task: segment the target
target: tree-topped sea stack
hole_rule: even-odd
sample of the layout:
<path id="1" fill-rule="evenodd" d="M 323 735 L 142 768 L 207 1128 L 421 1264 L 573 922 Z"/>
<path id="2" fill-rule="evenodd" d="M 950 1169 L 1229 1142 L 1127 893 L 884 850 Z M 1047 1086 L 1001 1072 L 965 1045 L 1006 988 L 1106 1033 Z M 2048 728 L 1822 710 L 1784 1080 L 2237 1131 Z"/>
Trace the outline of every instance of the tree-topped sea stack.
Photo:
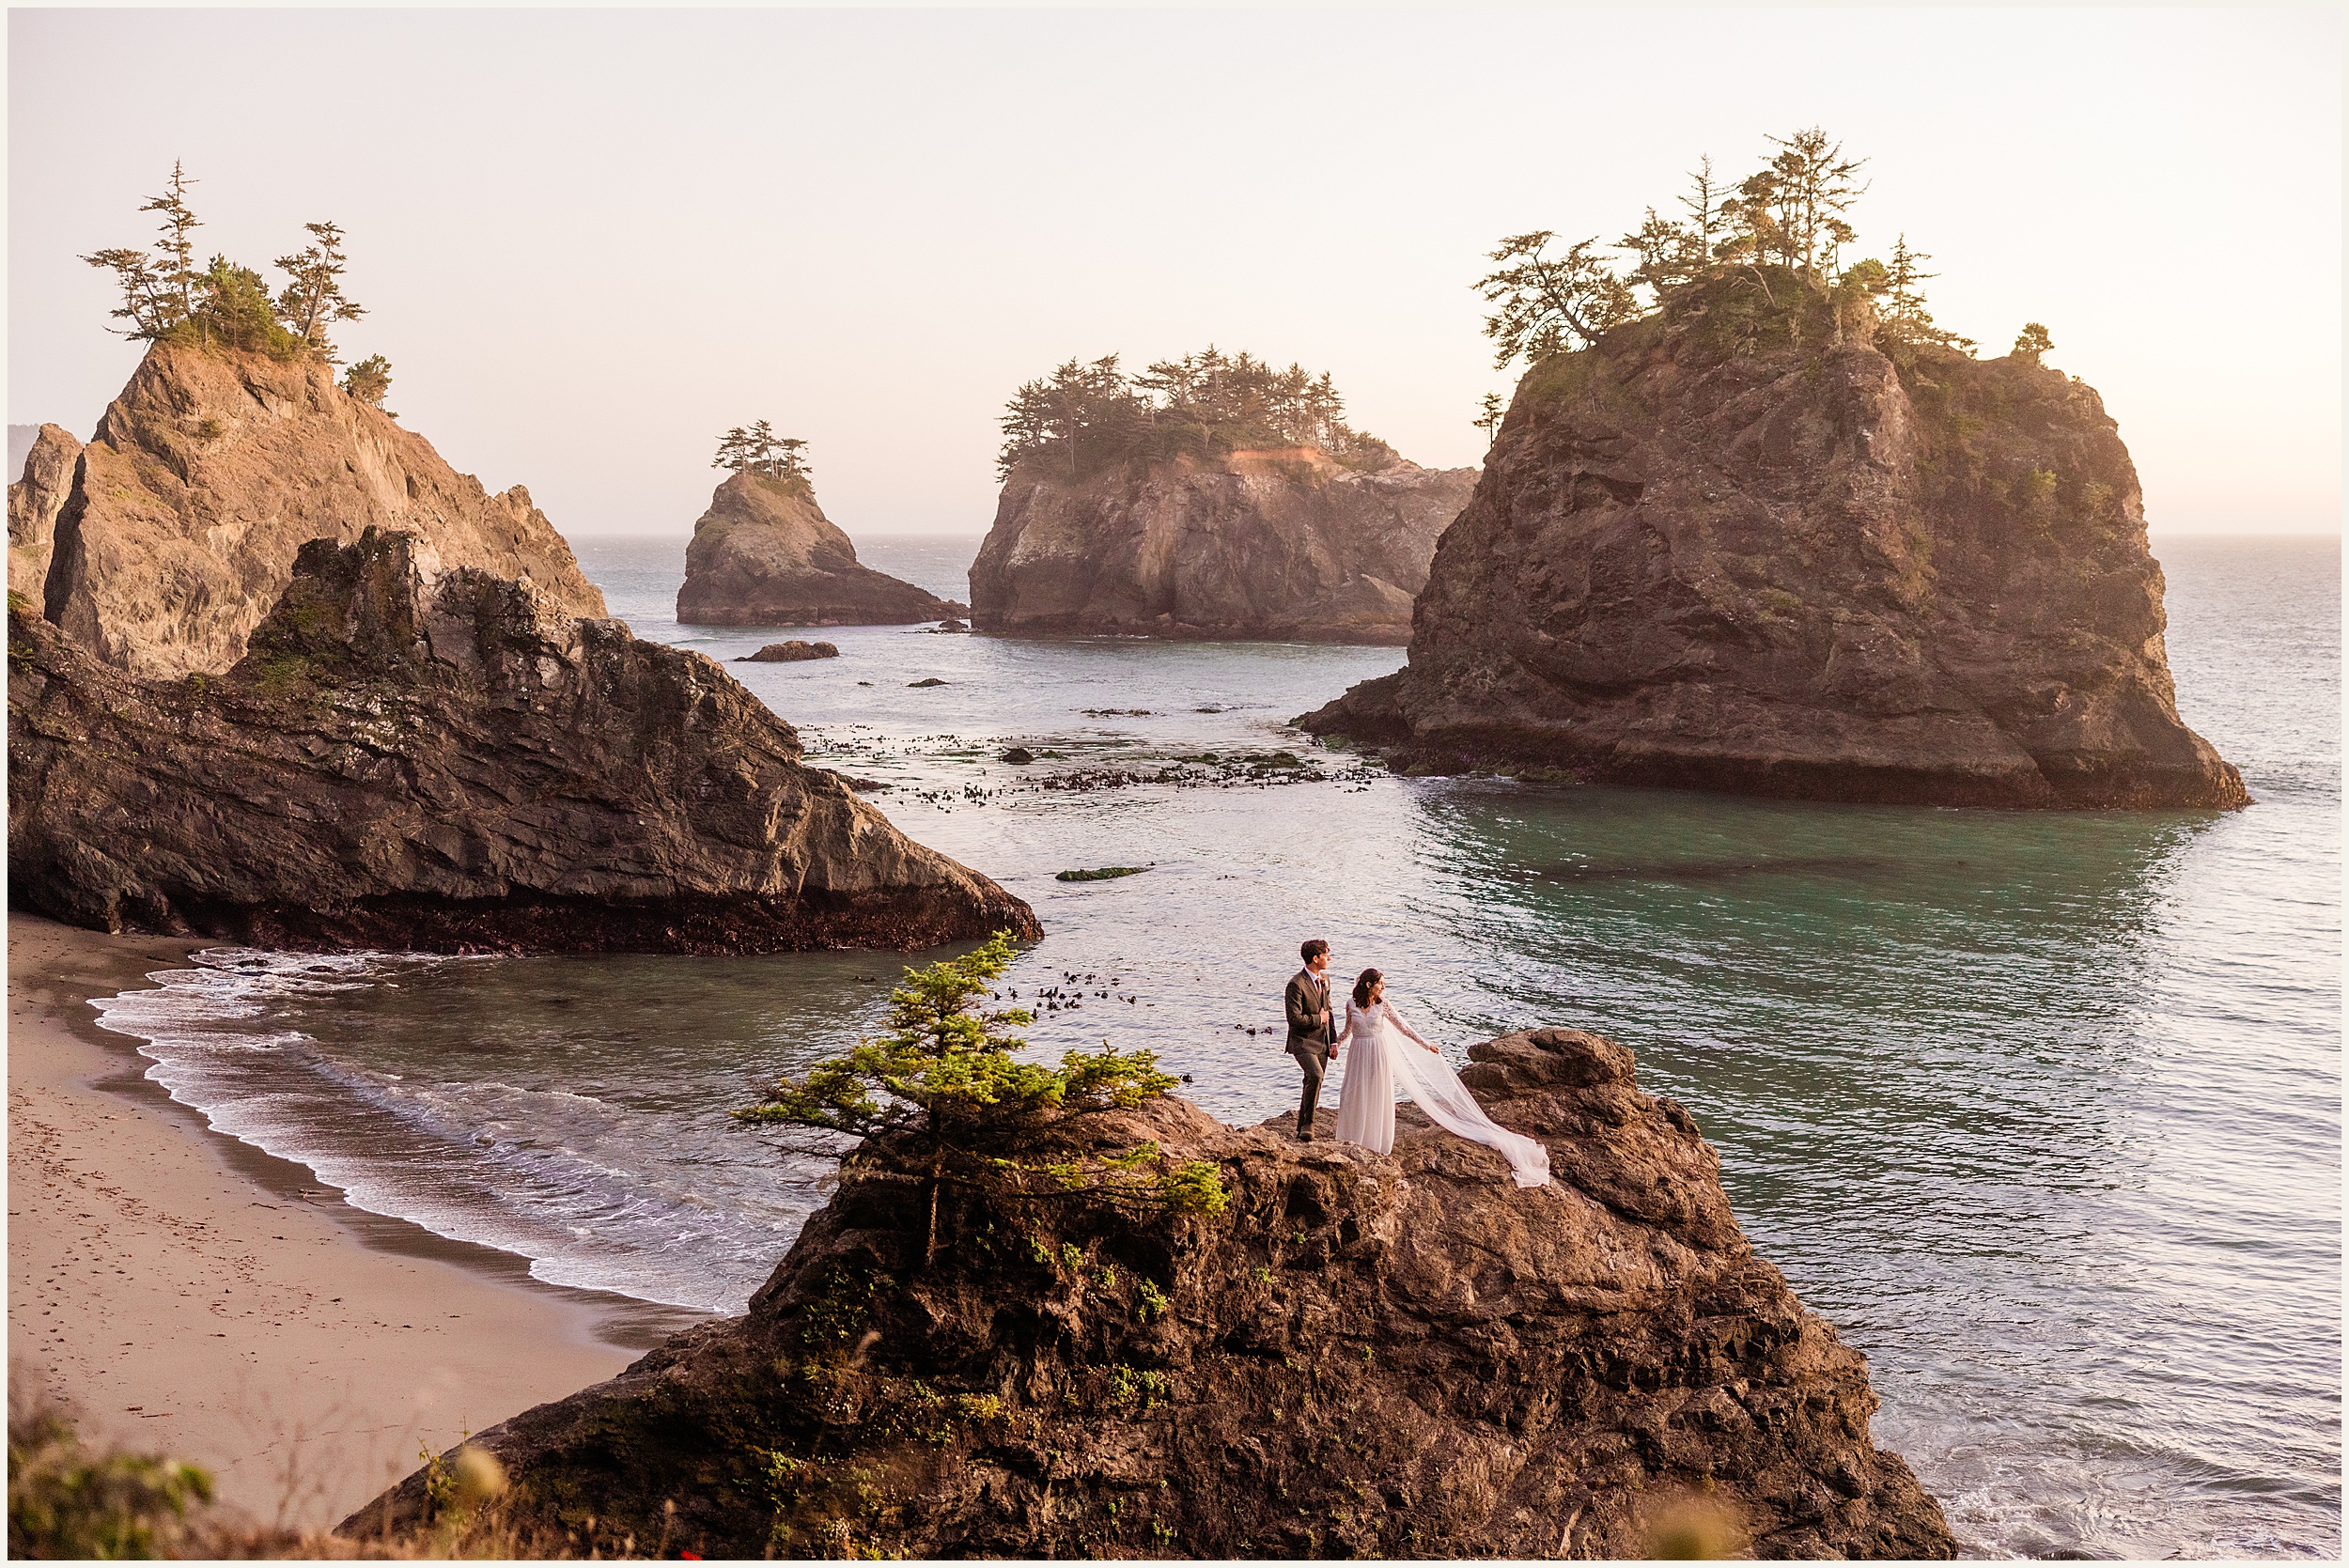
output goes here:
<path id="1" fill-rule="evenodd" d="M 1719 1181 L 1719 1160 L 1685 1108 L 1639 1091 L 1628 1050 L 1573 1029 L 1531 1029 L 1473 1047 L 1463 1079 L 1500 1123 L 1546 1145 L 1555 1180 L 1519 1191 L 1501 1157 L 1401 1110 L 1392 1154 L 1228 1126 L 1170 1094 L 1147 1053 L 1070 1053 L 1056 1069 L 1001 1049 L 1019 1014 L 948 1017 L 1002 951 L 959 983 L 950 965 L 909 975 L 884 1034 L 785 1085 L 751 1116 L 870 1134 L 842 1163 L 838 1188 L 740 1316 L 687 1330 L 609 1381 L 513 1418 L 475 1436 L 513 1481 L 497 1522 L 576 1556 L 637 1549 L 709 1558 L 1650 1558 L 1665 1556 L 1950 1559 L 1955 1546 L 1942 1512 L 1900 1456 L 1874 1446 L 1867 1366 L 1742 1235 Z M 345 1523 L 354 1539 L 430 1522 L 445 1509 L 446 1455 Z"/>
<path id="2" fill-rule="evenodd" d="M 492 496 L 474 477 L 455 473 L 423 438 L 402 429 L 381 406 L 391 378 L 381 355 L 361 361 L 338 385 L 326 326 L 364 314 L 341 293 L 341 234 L 331 225 L 310 225 L 311 245 L 274 263 L 290 280 L 274 299 L 258 274 L 220 258 L 198 272 L 185 179 L 176 169 L 171 188 L 148 206 L 163 214 L 163 238 L 154 253 L 110 249 L 85 259 L 117 273 L 128 334 L 152 347 L 76 460 L 69 490 L 54 515 L 54 546 L 34 607 L 108 663 L 147 675 L 224 671 L 243 654 L 246 639 L 288 585 L 297 551 L 312 537 L 353 541 L 370 525 L 399 529 L 428 540 L 443 563 L 529 581 L 567 613 L 602 615 L 605 605 L 560 536 L 521 486 Z"/>
<path id="3" fill-rule="evenodd" d="M 777 437 L 764 419 L 749 428 L 736 427 L 722 438 L 714 465 L 734 471 L 717 489 L 688 546 L 685 579 L 677 596 L 677 618 L 683 624 L 731 626 L 824 626 L 894 625 L 963 616 L 968 608 L 860 564 L 849 536 L 826 518 L 814 494 L 801 440 Z"/>
<path id="4" fill-rule="evenodd" d="M 348 547 L 321 538 L 303 547 L 290 583 L 233 669 L 170 681 L 144 679 L 103 665 L 45 621 L 10 609 L 8 878 L 12 901 L 81 925 L 210 935 L 277 947 L 739 953 L 828 947 L 918 948 L 1004 931 L 1038 935 L 1033 912 L 994 882 L 908 839 L 833 774 L 803 763 L 797 735 L 708 658 L 635 639 L 619 621 L 569 616 L 540 589 L 474 567 L 447 569 L 416 536 L 370 529 Z"/>
<path id="5" fill-rule="evenodd" d="M 2163 577 L 2149 551 L 2137 472 L 2093 389 L 2041 363 L 2049 339 L 2034 322 L 2008 356 L 1984 362 L 1931 320 L 1915 252 L 1841 265 L 1857 167 L 1814 131 L 1789 139 L 1770 165 L 1723 198 L 1705 171 L 1681 225 L 1657 219 L 1623 242 L 1639 259 L 1627 275 L 1605 267 L 1590 241 L 1552 256 L 1547 233 L 1507 241 L 1486 285 L 1503 361 L 1530 358 L 1472 502 L 1445 538 L 1418 605 L 1407 669 L 1356 688 L 1299 723 L 1386 748 L 1393 765 L 1428 772 L 1480 769 L 1831 800 L 2032 807 L 2236 807 L 2248 800 L 2236 771 L 2177 718 L 2164 644 Z"/>
<path id="6" fill-rule="evenodd" d="M 1330 380 L 1209 349 L 1128 378 L 1113 356 L 1091 364 L 1072 363 L 1018 391 L 1005 415 L 999 511 L 971 572 L 972 620 L 981 630 L 1034 634 L 1127 633 L 1197 639 L 1269 639 L 1398 644 L 1408 639 L 1412 598 L 1423 583 L 1436 541 L 1470 495 L 1474 470 L 1423 470 L 1343 421 L 1343 404 Z"/>

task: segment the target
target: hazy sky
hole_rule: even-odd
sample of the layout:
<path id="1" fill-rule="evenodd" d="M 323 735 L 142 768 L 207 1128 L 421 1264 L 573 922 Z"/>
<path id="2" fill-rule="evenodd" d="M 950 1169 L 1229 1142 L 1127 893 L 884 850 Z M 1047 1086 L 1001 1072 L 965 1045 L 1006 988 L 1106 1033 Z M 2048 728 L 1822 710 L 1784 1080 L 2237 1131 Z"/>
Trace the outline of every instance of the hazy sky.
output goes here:
<path id="1" fill-rule="evenodd" d="M 1321 10 L 9 11 L 8 418 L 89 431 L 139 354 L 105 331 L 111 284 L 76 255 L 150 238 L 139 206 L 180 158 L 196 178 L 201 244 L 262 269 L 328 217 L 350 233 L 350 291 L 372 312 L 338 334 L 347 354 L 387 353 L 402 421 L 493 489 L 522 482 L 567 533 L 686 532 L 708 500 L 715 433 L 762 415 L 808 441 L 823 505 L 850 533 L 983 531 L 994 513 L 996 418 L 1013 386 L 1067 358 L 1122 352 L 1131 366 L 1212 342 L 1333 373 L 1355 422 L 1429 465 L 1478 462 L 1475 403 L 1515 380 L 1493 370 L 1471 284 L 1498 236 L 1535 227 L 1613 238 L 1676 196 L 1701 153 L 1735 176 L 1760 161 L 1766 133 L 1820 122 L 1870 162 L 1861 255 L 1906 232 L 1942 275 L 1929 292 L 1941 321 L 2001 353 L 2027 318 L 2049 326 L 2055 365 L 2099 387 L 2139 464 L 2155 532 L 2338 530 L 2341 406 L 2341 37 L 2332 10 Z"/>

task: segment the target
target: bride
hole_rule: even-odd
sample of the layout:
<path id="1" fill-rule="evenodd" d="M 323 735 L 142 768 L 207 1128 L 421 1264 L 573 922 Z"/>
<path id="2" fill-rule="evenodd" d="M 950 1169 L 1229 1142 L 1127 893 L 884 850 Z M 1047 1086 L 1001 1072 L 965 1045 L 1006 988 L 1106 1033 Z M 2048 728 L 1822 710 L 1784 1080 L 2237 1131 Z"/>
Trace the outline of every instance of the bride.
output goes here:
<path id="1" fill-rule="evenodd" d="M 1334 1137 L 1386 1154 L 1392 1152 L 1395 1123 L 1395 1091 L 1398 1086 L 1436 1123 L 1459 1136 L 1496 1148 L 1506 1157 L 1518 1188 L 1539 1188 L 1549 1180 L 1548 1150 L 1537 1141 L 1499 1126 L 1485 1112 L 1434 1047 L 1417 1033 L 1384 998 L 1383 976 L 1372 968 L 1359 976 L 1346 1010 L 1346 1027 L 1339 1044 L 1346 1069 Z"/>

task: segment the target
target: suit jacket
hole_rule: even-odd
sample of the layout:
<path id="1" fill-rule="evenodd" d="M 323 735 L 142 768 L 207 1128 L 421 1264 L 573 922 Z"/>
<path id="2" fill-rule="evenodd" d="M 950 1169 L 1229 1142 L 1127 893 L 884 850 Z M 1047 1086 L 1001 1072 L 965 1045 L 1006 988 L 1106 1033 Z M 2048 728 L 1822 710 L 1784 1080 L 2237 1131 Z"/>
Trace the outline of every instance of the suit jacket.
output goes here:
<path id="1" fill-rule="evenodd" d="M 1293 1052 L 1302 1050 L 1327 1058 L 1334 1044 L 1334 1016 L 1326 1023 L 1318 1016 L 1329 1007 L 1329 982 L 1307 970 L 1300 971 L 1288 983 L 1283 999 L 1288 1031 L 1287 1048 Z"/>

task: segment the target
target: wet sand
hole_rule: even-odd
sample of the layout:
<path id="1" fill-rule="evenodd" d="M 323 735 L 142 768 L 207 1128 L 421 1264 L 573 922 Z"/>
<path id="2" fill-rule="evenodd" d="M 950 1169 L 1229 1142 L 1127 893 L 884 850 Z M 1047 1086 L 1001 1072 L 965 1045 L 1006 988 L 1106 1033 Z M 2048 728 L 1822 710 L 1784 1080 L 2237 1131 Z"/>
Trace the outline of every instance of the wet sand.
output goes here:
<path id="1" fill-rule="evenodd" d="M 163 938 L 114 938 L 13 912 L 8 919 L 8 1345 L 11 1385 L 38 1380 L 70 1404 L 86 1435 L 196 1462 L 213 1470 L 223 1502 L 263 1521 L 305 1528 L 330 1525 L 416 1465 L 420 1446 L 437 1452 L 519 1411 L 604 1378 L 696 1315 L 537 1283 L 521 1260 L 350 1208 L 305 1170 L 223 1137 L 146 1079 L 132 1039 L 101 1030 L 86 1001 L 133 987 L 206 943 Z"/>

